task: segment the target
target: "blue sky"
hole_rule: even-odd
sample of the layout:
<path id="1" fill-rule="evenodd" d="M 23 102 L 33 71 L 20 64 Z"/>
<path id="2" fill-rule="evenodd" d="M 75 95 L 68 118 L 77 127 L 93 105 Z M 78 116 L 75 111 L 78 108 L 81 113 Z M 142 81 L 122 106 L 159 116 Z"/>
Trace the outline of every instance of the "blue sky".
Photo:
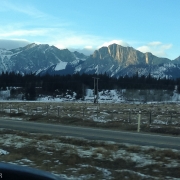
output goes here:
<path id="1" fill-rule="evenodd" d="M 82 50 L 82 52 L 92 52 L 96 49 L 102 46 L 108 46 L 109 44 L 116 43 L 125 46 L 131 46 L 143 52 L 151 52 L 158 56 L 174 59 L 180 55 L 180 43 L 179 39 L 180 27 L 180 16 L 179 12 L 180 2 L 179 0 L 111 0 L 25 0 L 0 0 L 0 47 L 2 47 L 4 40 L 13 40 L 19 44 L 34 43 L 32 42 L 54 45 L 61 49 L 64 48 L 68 48 L 72 50 Z M 8 41 L 9 45 L 10 47 L 12 41 Z"/>

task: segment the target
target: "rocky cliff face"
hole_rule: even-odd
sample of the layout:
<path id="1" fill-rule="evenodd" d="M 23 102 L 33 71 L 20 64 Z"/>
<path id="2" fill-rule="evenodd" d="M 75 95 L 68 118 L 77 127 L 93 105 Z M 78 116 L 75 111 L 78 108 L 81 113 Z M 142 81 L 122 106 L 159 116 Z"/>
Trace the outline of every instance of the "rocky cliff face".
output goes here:
<path id="1" fill-rule="evenodd" d="M 131 47 L 124 47 L 120 45 L 114 44 L 111 45 L 107 47 L 103 47 L 98 50 L 95 51 L 92 57 L 92 58 L 101 60 L 105 59 L 109 59 L 117 61 L 120 65 L 125 67 L 130 65 L 145 64 L 159 64 L 166 63 L 170 62 L 170 60 L 166 58 L 160 58 L 155 56 L 151 53 L 143 53 Z"/>
<path id="2" fill-rule="evenodd" d="M 105 73 L 105 72 L 112 76 L 117 76 L 124 75 L 128 74 L 129 75 L 133 75 L 139 70 L 141 75 L 148 75 L 153 68 L 153 67 L 158 66 L 163 66 L 163 64 L 172 63 L 170 59 L 164 58 L 160 58 L 155 56 L 151 53 L 143 53 L 131 47 L 125 47 L 115 44 L 113 44 L 107 47 L 103 47 L 95 51 L 93 55 L 92 55 L 82 64 L 76 67 L 81 73 Z M 162 70 L 164 69 L 163 67 Z"/>
<path id="3" fill-rule="evenodd" d="M 143 58 L 144 54 L 140 52 L 131 47 L 125 47 L 115 44 L 113 44 L 107 47 L 103 47 L 98 50 L 95 51 L 92 57 L 93 58 L 102 60 L 105 59 L 111 59 L 112 61 L 114 60 L 116 61 L 123 66 L 127 66 L 131 64 L 145 63 L 145 60 Z"/>

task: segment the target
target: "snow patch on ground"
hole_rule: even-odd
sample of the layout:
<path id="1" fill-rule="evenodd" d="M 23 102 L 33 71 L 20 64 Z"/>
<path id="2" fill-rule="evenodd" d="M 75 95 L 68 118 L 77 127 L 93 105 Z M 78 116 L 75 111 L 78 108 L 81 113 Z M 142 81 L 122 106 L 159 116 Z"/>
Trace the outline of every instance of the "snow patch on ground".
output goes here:
<path id="1" fill-rule="evenodd" d="M 0 99 L 2 99 L 3 100 L 8 98 L 9 96 L 10 98 L 10 90 L 3 90 L 5 91 L 0 91 Z"/>
<path id="2" fill-rule="evenodd" d="M 165 170 L 169 168 L 176 168 L 180 166 L 179 159 L 176 159 L 168 157 L 164 157 L 168 163 L 164 164 L 164 158 L 156 158 L 161 154 L 157 153 L 157 157 L 154 157 L 154 153 L 163 151 L 167 149 L 144 146 L 136 146 L 128 144 L 122 144 L 122 146 L 118 146 L 118 144 L 113 142 L 106 142 L 105 145 L 117 145 L 116 147 L 107 149 L 106 146 L 101 146 L 102 141 L 93 141 L 93 144 L 91 144 L 92 141 L 83 139 L 86 143 L 85 147 L 83 144 L 79 145 L 72 143 L 71 145 L 70 141 L 62 141 L 62 140 L 49 135 L 48 139 L 42 139 L 45 134 L 40 135 L 33 133 L 29 134 L 29 138 L 26 138 L 27 134 L 21 136 L 17 135 L 15 130 L 12 134 L 3 134 L 0 138 L 0 145 L 17 148 L 17 144 L 21 142 L 26 142 L 26 146 L 35 146 L 42 154 L 44 153 L 48 154 L 48 158 L 54 152 L 58 153 L 58 151 L 65 150 L 64 156 L 68 156 L 71 154 L 77 154 L 79 157 L 92 159 L 93 158 L 103 162 L 106 160 L 110 160 L 110 162 L 119 159 L 119 160 L 123 159 L 127 162 L 135 162 L 137 168 L 142 169 L 149 165 L 153 165 L 156 167 L 155 171 L 161 173 L 162 169 L 161 166 L 165 167 Z M 91 165 L 93 164 L 84 163 L 80 164 L 76 163 L 76 167 L 69 167 L 65 170 L 74 173 L 87 168 L 92 168 L 97 170 L 97 172 L 102 174 L 104 179 L 113 179 L 113 173 L 112 169 L 105 168 L 102 164 L 100 167 Z M 121 169 L 115 170 L 117 172 L 127 174 L 127 178 L 132 175 L 134 175 L 143 179 L 157 179 L 159 178 L 151 175 L 152 174 L 147 174 L 146 171 L 142 171 L 136 172 L 130 168 Z M 52 171 L 53 174 L 63 177 L 66 177 L 66 179 L 80 179 L 78 180 L 95 178 L 97 174 L 89 173 L 82 173 L 86 171 L 84 171 L 76 177 L 71 176 L 67 177 L 64 173 L 59 175 L 56 171 Z M 26 157 L 21 158 L 9 163 L 18 164 L 24 166 L 31 166 L 36 167 L 36 161 Z M 55 158 L 47 159 L 46 158 L 42 160 L 42 164 L 55 163 L 54 166 L 64 166 L 60 159 Z M 8 152 L 0 148 L 0 155 L 8 155 Z M 176 150 L 167 150 L 172 152 L 172 156 L 174 151 L 177 155 L 180 151 Z M 167 176 L 163 179 L 175 179 L 177 178 Z M 71 138 L 77 141 L 83 138 Z M 70 140 L 71 137 L 64 137 Z M 149 154 L 147 151 L 152 149 Z M 1 132 L 6 129 L 0 129 Z M 160 166 L 160 169 L 156 168 Z M 99 143 L 99 147 L 98 144 L 95 143 Z M 42 136 L 42 138 L 39 137 Z M 18 151 L 21 152 L 21 150 Z M 126 179 L 126 177 L 123 178 Z"/>
<path id="3" fill-rule="evenodd" d="M 10 153 L 2 149 L 0 149 L 0 155 L 6 155 Z"/>
<path id="4" fill-rule="evenodd" d="M 162 103 L 169 103 L 174 102 L 178 103 L 180 100 L 180 94 L 179 94 L 175 91 L 173 92 L 173 96 L 170 96 L 170 94 L 166 94 L 166 92 L 162 91 L 162 93 L 165 93 L 163 97 L 165 98 L 158 101 L 157 97 L 153 100 L 149 99 L 147 102 L 143 99 L 145 95 L 140 95 L 140 90 L 132 91 L 134 90 L 118 89 L 113 89 L 111 90 L 103 90 L 98 92 L 98 102 L 101 103 L 124 103 L 122 102 L 137 104 L 145 103 L 149 104 Z M 70 90 L 67 90 L 65 94 L 61 93 L 57 90 L 55 92 L 56 96 L 49 96 L 41 94 L 37 97 L 37 101 L 41 101 L 45 102 L 50 101 L 61 102 L 68 101 L 85 102 L 90 103 L 94 102 L 94 98 L 97 98 L 97 94 L 94 95 L 93 89 L 86 89 L 84 96 L 84 99 L 81 98 L 76 100 L 76 96 L 77 94 L 78 93 L 74 92 L 69 93 Z M 8 102 L 13 101 L 17 101 L 17 100 L 22 102 L 22 95 L 11 100 L 10 94 L 10 90 L 2 91 L 1 89 L 0 94 L 0 101 L 6 101 Z M 61 62 L 55 66 L 55 69 L 58 70 L 65 69 L 67 64 L 67 62 Z M 153 93 L 157 93 L 153 90 L 149 90 L 150 94 L 153 95 Z M 141 93 L 146 93 L 146 91 L 145 91 Z"/>
<path id="5" fill-rule="evenodd" d="M 17 120 L 20 121 L 24 119 L 22 118 L 10 117 L 3 117 L 3 119 L 12 120 Z"/>
<path id="6" fill-rule="evenodd" d="M 17 148 L 20 148 L 27 145 L 31 142 L 33 141 L 33 139 L 25 138 L 17 135 L 9 134 L 5 134 L 1 136 L 4 138 L 0 138 L 0 143 L 4 144 L 3 145 L 3 146 L 7 146 L 8 147 L 13 146 Z"/>
<path id="7" fill-rule="evenodd" d="M 154 119 L 152 124 L 160 124 L 164 125 L 168 124 L 164 121 L 155 119 L 155 121 Z"/>

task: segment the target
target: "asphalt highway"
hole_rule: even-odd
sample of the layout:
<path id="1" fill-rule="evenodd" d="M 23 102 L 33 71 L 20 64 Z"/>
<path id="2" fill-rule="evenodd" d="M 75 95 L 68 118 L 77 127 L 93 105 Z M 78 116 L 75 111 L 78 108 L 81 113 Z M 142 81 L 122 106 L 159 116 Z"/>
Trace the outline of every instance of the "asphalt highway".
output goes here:
<path id="1" fill-rule="evenodd" d="M 128 143 L 136 145 L 147 146 L 152 146 L 164 148 L 171 148 L 180 150 L 180 137 L 171 136 L 165 135 L 152 134 L 144 133 L 138 132 L 140 133 L 125 131 L 118 131 L 102 129 L 94 128 L 71 126 L 56 124 L 41 123 L 24 121 L 15 120 L 9 119 L 5 119 L 2 117 L 0 117 L 0 128 L 6 128 L 15 130 L 19 130 L 34 133 L 46 133 L 54 135 L 59 135 L 86 138 L 86 139 L 95 140 L 112 141 L 120 143 Z"/>

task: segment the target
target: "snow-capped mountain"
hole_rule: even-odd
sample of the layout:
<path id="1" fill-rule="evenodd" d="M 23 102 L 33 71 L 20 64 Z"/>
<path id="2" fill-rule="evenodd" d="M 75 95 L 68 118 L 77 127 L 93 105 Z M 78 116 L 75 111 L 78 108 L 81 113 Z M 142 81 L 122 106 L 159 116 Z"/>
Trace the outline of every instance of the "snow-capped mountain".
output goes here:
<path id="1" fill-rule="evenodd" d="M 146 76 L 150 74 L 156 78 L 171 77 L 180 77 L 180 69 L 178 65 L 173 63 L 174 62 L 166 58 L 160 58 L 155 56 L 151 53 L 143 53 L 138 51 L 131 47 L 125 47 L 115 44 L 113 44 L 107 47 L 103 47 L 95 51 L 93 55 L 89 56 L 85 61 L 79 61 L 76 63 L 69 63 L 65 68 L 58 71 L 57 70 L 56 64 L 40 73 L 45 75 L 46 73 L 53 74 L 71 74 L 79 72 L 80 73 L 96 74 L 101 73 L 105 73 L 105 72 L 111 76 L 117 77 L 126 75 L 131 76 L 138 72 L 139 75 L 144 75 Z M 176 62 L 177 64 L 177 59 Z"/>
<path id="2" fill-rule="evenodd" d="M 42 75 L 47 74 L 61 74 L 85 73 L 92 74 L 105 73 L 117 77 L 126 75 L 131 76 L 138 72 L 139 75 L 144 75 L 146 76 L 150 74 L 155 77 L 159 78 L 168 77 L 177 78 L 175 77 L 180 77 L 180 57 L 176 58 L 175 60 L 171 60 L 166 58 L 162 58 L 155 56 L 151 53 L 143 53 L 131 47 L 124 47 L 120 45 L 115 44 L 95 50 L 93 54 L 89 56 L 85 56 L 85 55 L 76 51 L 75 52 L 71 52 L 67 49 L 60 50 L 54 46 L 50 46 L 46 44 L 42 44 L 38 45 L 33 43 L 21 48 L 14 49 L 10 50 L 0 49 L 0 73 L 3 71 L 11 71 L 23 73 L 34 73 Z"/>
<path id="3" fill-rule="evenodd" d="M 164 58 L 160 58 L 156 56 L 155 56 L 151 53 L 143 53 L 131 47 L 125 47 L 115 44 L 113 44 L 107 47 L 103 47 L 98 50 L 95 51 L 94 54 L 89 57 L 85 62 L 79 65 L 74 69 L 79 70 L 80 73 L 91 73 L 89 74 L 98 73 L 105 73 L 105 72 L 111 76 L 119 77 L 120 76 L 124 76 L 126 75 L 131 76 L 137 73 L 137 71 L 139 75 L 144 75 L 146 76 L 150 74 L 153 76 L 158 78 L 158 77 L 162 78 L 167 76 L 170 77 L 180 77 L 180 68 L 177 64 L 180 63 L 180 61 L 178 58 L 176 60 L 172 61 L 170 59 Z"/>
<path id="4" fill-rule="evenodd" d="M 11 71 L 23 73 L 39 73 L 45 70 L 54 65 L 56 65 L 55 69 L 53 70 L 58 71 L 65 68 L 66 67 L 68 63 L 76 64 L 80 62 L 82 58 L 82 61 L 87 58 L 85 55 L 76 52 L 74 53 L 71 52 L 67 49 L 60 50 L 54 46 L 50 46 L 46 44 L 42 44 L 38 45 L 33 43 L 26 46 L 22 48 L 19 48 L 10 50 L 0 49 L 0 74 L 2 71 L 6 71 L 10 72 Z"/>

